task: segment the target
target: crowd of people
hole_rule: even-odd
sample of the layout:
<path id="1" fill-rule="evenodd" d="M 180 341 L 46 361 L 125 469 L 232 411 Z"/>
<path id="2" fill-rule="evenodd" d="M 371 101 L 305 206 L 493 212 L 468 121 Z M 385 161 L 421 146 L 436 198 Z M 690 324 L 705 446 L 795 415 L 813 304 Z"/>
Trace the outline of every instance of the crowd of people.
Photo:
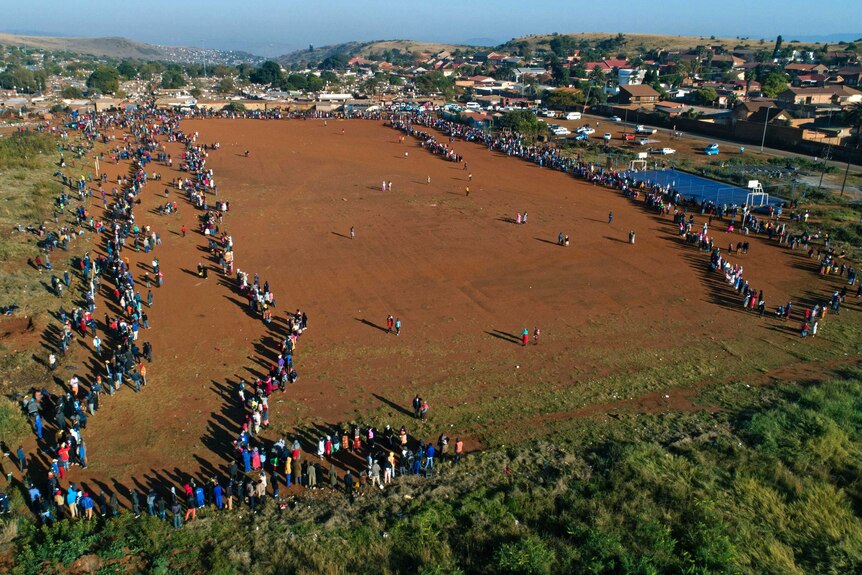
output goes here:
<path id="1" fill-rule="evenodd" d="M 98 235 L 103 242 L 99 254 L 87 253 L 77 261 L 83 304 L 68 311 L 61 305 L 56 315 L 62 325 L 55 349 L 48 355 L 48 369 L 55 370 L 75 339 L 91 338 L 96 367 L 87 382 L 75 375 L 63 385 L 65 393 L 53 393 L 44 386 L 23 400 L 37 438 L 37 452 L 28 456 L 21 445 L 15 453 L 30 507 L 42 521 L 116 516 L 122 509 L 121 501 L 126 499 L 137 517 L 146 512 L 166 520 L 170 514 L 176 528 L 196 517 L 197 510 L 208 507 L 232 509 L 234 503 L 257 508 L 271 492 L 278 505 L 285 505 L 279 487 L 336 488 L 352 497 L 362 493 L 367 485 L 382 488 L 397 476 L 431 474 L 436 461 L 460 461 L 465 445 L 457 438 L 451 451 L 449 437 L 442 433 L 434 443 L 408 437 L 404 426 L 397 434 L 387 425 L 380 440 L 374 427 L 345 426 L 328 430 L 317 437 L 266 439 L 264 431 L 270 426 L 269 399 L 298 381 L 295 360 L 300 337 L 308 328 L 308 315 L 300 310 L 286 315 L 276 356 L 267 373 L 251 383 L 241 379 L 236 385 L 241 417 L 235 424 L 240 431 L 230 447 L 232 458 L 223 475 L 198 480 L 191 475 L 182 485 L 152 486 L 146 494 L 134 487 L 125 493 L 90 492 L 73 479 L 72 467 L 87 467 L 86 443 L 83 436 L 88 420 L 104 407 L 104 395 L 119 393 L 125 385 L 140 393 L 147 384 L 147 364 L 153 360 L 153 346 L 140 335 L 150 328 L 147 310 L 155 303 L 152 289 L 162 287 L 165 275 L 156 256 L 142 278 L 133 275 L 129 251 L 149 253 L 161 245 L 161 236 L 149 225 L 139 224 L 135 210 L 146 183 L 162 179 L 154 176 L 153 161 L 173 170 L 174 156 L 166 152 L 165 143 L 179 143 L 185 147 L 177 167 L 182 174 L 164 189 L 165 203 L 158 212 L 175 214 L 181 207 L 169 197 L 173 187 L 198 214 L 199 228 L 212 260 L 219 262 L 222 274 L 234 282 L 236 290 L 247 298 L 250 311 L 272 329 L 276 300 L 269 282 L 234 268 L 234 238 L 222 226 L 231 202 L 218 199 L 214 171 L 206 166 L 209 153 L 219 149 L 219 144 L 198 144 L 199 134 L 183 132 L 179 123 L 185 116 L 143 108 L 133 112 L 89 114 L 75 118 L 63 135 L 77 132 L 84 142 L 80 159 L 98 143 L 109 148 L 107 156 L 116 166 L 128 161 L 129 173 L 117 176 L 117 186 L 107 192 L 108 174 L 77 178 L 59 172 L 68 187 L 78 192 L 76 199 L 64 191 L 58 199 L 58 218 L 77 199 L 76 223 Z M 32 263 L 41 270 L 53 270 L 49 255 L 54 248 L 67 249 L 74 235 L 63 225 L 57 233 L 32 230 L 47 239 L 44 250 Z M 63 288 L 73 287 L 69 271 L 53 278 L 52 287 L 60 298 Z M 94 216 L 86 201 L 95 195 L 102 196 L 103 217 Z M 245 117 L 280 119 L 283 115 L 269 112 Z M 210 263 L 198 263 L 198 275 L 206 279 Z M 401 321 L 393 318 L 389 329 L 400 335 Z M 101 326 L 95 313 L 99 306 L 107 309 Z M 8 495 L 0 492 L 0 507 L 8 509 Z M 424 420 L 428 404 L 417 417 Z M 347 471 L 340 476 L 335 464 Z"/>
<path id="2" fill-rule="evenodd" d="M 822 246 L 815 248 L 811 242 L 820 238 L 820 234 L 790 232 L 786 221 L 780 221 L 783 206 L 768 205 L 766 214 L 758 214 L 750 206 L 721 204 L 709 200 L 688 198 L 670 184 L 661 185 L 641 176 L 634 170 L 614 170 L 563 155 L 562 150 L 547 143 L 530 143 L 519 134 L 509 131 L 494 132 L 476 127 L 472 127 L 428 113 L 410 112 L 389 115 L 388 126 L 419 139 L 423 148 L 452 161 L 463 161 L 451 148 L 455 140 L 480 143 L 488 148 L 552 169 L 561 171 L 590 183 L 620 191 L 630 199 L 643 202 L 644 206 L 659 215 L 670 217 L 687 242 L 710 254 L 709 269 L 725 275 L 727 281 L 738 293 L 744 308 L 757 310 L 762 317 L 766 311 L 763 290 L 755 292 L 742 277 L 742 265 L 728 262 L 727 255 L 747 254 L 751 246 L 747 236 L 753 234 L 777 241 L 791 249 L 804 248 L 812 258 L 816 250 L 822 274 L 847 275 L 848 285 L 854 286 L 857 271 L 843 261 L 845 254 L 831 247 L 827 233 Z M 809 316 L 827 307 L 837 310 L 849 291 L 846 286 L 825 302 L 816 302 L 805 310 L 800 331 L 803 336 L 816 331 L 817 326 L 809 323 Z M 744 239 L 729 246 L 724 256 L 707 229 L 716 217 L 724 226 L 725 231 L 743 233 Z M 775 313 L 789 320 L 793 306 L 790 302 L 776 307 Z M 695 211 L 709 218 L 701 231 L 693 230 Z M 431 128 L 449 138 L 448 144 L 439 142 L 437 136 L 421 128 Z M 568 237 L 561 232 L 556 240 L 559 245 L 569 245 Z M 808 213 L 801 213 L 791 221 L 807 221 Z M 629 234 L 629 243 L 634 244 L 636 234 L 633 229 Z M 519 213 L 516 217 L 516 223 L 526 222 Z M 862 282 L 855 295 L 862 298 Z"/>
<path id="3" fill-rule="evenodd" d="M 683 241 L 709 255 L 708 269 L 722 276 L 744 309 L 766 315 L 765 296 L 744 278 L 740 257 L 751 250 L 750 234 L 775 240 L 818 259 L 821 273 L 846 277 L 847 284 L 826 301 L 800 307 L 801 336 L 815 336 L 827 313 L 838 313 L 858 273 L 828 241 L 815 249 L 816 234 L 792 233 L 776 209 L 765 216 L 741 206 L 687 199 L 674 189 L 639 177 L 637 172 L 612 170 L 563 155 L 557 147 L 529 143 L 514 132 L 492 133 L 424 113 L 357 114 L 291 113 L 281 111 L 164 113 L 146 106 L 136 111 L 86 114 L 57 132 L 66 143 L 74 132 L 85 142 L 78 146 L 64 144 L 80 161 L 97 143 L 109 149 L 106 156 L 116 165 L 128 161 L 129 174 L 120 174 L 109 193 L 107 174 L 76 177 L 57 171 L 65 186 L 56 201 L 55 230 L 34 229 L 43 250 L 31 263 L 39 270 L 52 272 L 51 287 L 59 299 L 72 288 L 73 274 L 56 272 L 49 256 L 56 249 L 67 250 L 79 233 L 95 233 L 103 242 L 98 254 L 89 252 L 75 260 L 81 301 L 69 310 L 58 307 L 58 337 L 46 363 L 53 372 L 75 338 L 90 340 L 97 367 L 86 382 L 74 374 L 57 394 L 44 387 L 25 398 L 24 409 L 31 421 L 45 469 L 45 477 L 35 477 L 31 459 L 21 446 L 15 453 L 32 510 L 46 523 L 57 519 L 116 515 L 121 512 L 120 498 L 128 500 L 135 515 L 146 513 L 167 520 L 169 513 L 176 528 L 195 518 L 199 509 L 232 509 L 235 504 L 255 509 L 270 498 L 284 507 L 283 488 L 336 489 L 354 498 L 370 487 L 382 489 L 399 476 L 430 475 L 440 461 L 459 462 L 464 452 L 464 442 L 441 433 L 433 442 L 409 435 L 406 428 L 342 425 L 320 427 L 270 439 L 270 398 L 298 381 L 296 361 L 301 336 L 308 331 L 309 315 L 298 309 L 277 322 L 273 315 L 277 300 L 269 282 L 235 267 L 234 238 L 223 226 L 231 202 L 219 198 L 214 172 L 206 163 L 210 152 L 219 150 L 219 144 L 199 144 L 199 133 L 186 134 L 179 124 L 184 117 L 243 117 L 257 119 L 357 117 L 388 120 L 389 126 L 418 139 L 425 150 L 459 164 L 465 159 L 452 148 L 456 140 L 480 143 L 488 148 L 616 190 L 660 216 L 670 218 Z M 134 488 L 127 493 L 91 493 L 72 481 L 72 468 L 88 466 L 85 434 L 88 420 L 103 407 L 104 396 L 120 392 L 125 385 L 141 393 L 147 384 L 147 364 L 153 361 L 153 346 L 140 335 L 150 329 L 147 311 L 154 304 L 153 290 L 163 286 L 164 272 L 154 256 L 150 270 L 137 279 L 132 272 L 129 252 L 151 253 L 161 247 L 161 236 L 149 225 L 141 225 L 134 210 L 147 183 L 161 179 L 150 165 L 155 162 L 172 171 L 175 157 L 166 151 L 166 142 L 184 146 L 177 168 L 181 173 L 165 188 L 160 213 L 176 213 L 181 207 L 169 196 L 174 189 L 197 214 L 198 228 L 212 262 L 218 262 L 221 273 L 248 302 L 248 310 L 278 334 L 278 345 L 268 370 L 252 381 L 236 380 L 235 437 L 224 449 L 230 463 L 219 473 L 187 478 L 181 485 L 152 485 L 145 494 Z M 726 231 L 738 231 L 743 237 L 724 252 L 709 231 L 715 217 Z M 419 426 L 425 426 L 429 405 L 417 395 L 412 406 Z M 777 307 L 775 315 L 789 321 L 797 307 L 790 301 Z M 86 204 L 92 196 L 101 196 L 103 212 L 98 218 Z M 75 228 L 59 223 L 59 217 L 74 204 Z M 386 332 L 401 334 L 401 320 L 389 315 Z M 207 279 L 211 264 L 200 262 L 197 275 Z M 709 218 L 701 227 L 695 226 L 694 212 Z M 0 510 L 8 510 L 8 496 L 0 492 Z M 560 232 L 556 243 L 567 247 L 570 237 Z M 530 334 L 525 326 L 519 341 L 526 347 Z M 527 212 L 515 215 L 516 223 L 526 224 Z M 99 306 L 106 308 L 101 326 L 96 312 Z M 534 345 L 539 343 L 540 329 L 533 329 Z M 440 141 L 429 129 L 442 133 L 448 142 Z M 58 163 L 61 170 L 69 169 L 63 155 Z"/>

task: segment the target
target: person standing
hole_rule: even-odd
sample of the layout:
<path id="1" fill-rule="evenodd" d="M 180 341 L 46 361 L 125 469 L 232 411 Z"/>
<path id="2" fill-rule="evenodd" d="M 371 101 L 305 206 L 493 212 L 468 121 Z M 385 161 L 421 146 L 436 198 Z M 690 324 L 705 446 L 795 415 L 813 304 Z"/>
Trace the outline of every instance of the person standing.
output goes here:
<path id="1" fill-rule="evenodd" d="M 34 419 L 34 426 L 37 437 L 40 441 L 43 437 L 43 424 L 42 419 L 39 413 L 37 412 Z"/>
<path id="2" fill-rule="evenodd" d="M 183 224 L 181 227 L 181 235 L 182 237 L 186 237 L 187 227 Z"/>
<path id="3" fill-rule="evenodd" d="M 174 500 L 170 508 L 173 518 L 173 524 L 174 528 L 179 529 L 182 527 L 183 520 L 182 513 L 182 509 L 180 504 L 178 500 Z"/>
<path id="4" fill-rule="evenodd" d="M 350 229 L 350 238 L 353 239 L 355 238 L 355 230 L 354 226 L 351 226 Z"/>
<path id="5" fill-rule="evenodd" d="M 392 315 L 388 315 L 386 322 L 387 329 L 387 333 L 391 333 L 394 325 L 394 319 Z"/>
<path id="6" fill-rule="evenodd" d="M 635 244 L 635 233 L 633 230 L 629 232 L 629 243 L 633 245 Z"/>
<path id="7" fill-rule="evenodd" d="M 420 414 L 420 410 L 422 406 L 423 402 L 419 394 L 417 394 L 413 400 L 412 403 L 414 410 L 415 417 L 418 419 Z M 406 437 L 406 433 L 404 433 L 402 437 Z"/>
<path id="8" fill-rule="evenodd" d="M 534 345 L 538 345 L 541 333 L 540 329 L 536 326 L 533 333 Z"/>
<path id="9" fill-rule="evenodd" d="M 527 328 L 524 328 L 521 335 L 522 345 L 522 347 L 527 345 L 529 338 L 529 332 Z"/>
<path id="10" fill-rule="evenodd" d="M 612 223 L 613 219 L 613 214 L 611 210 L 608 215 L 608 222 L 609 224 Z"/>
<path id="11" fill-rule="evenodd" d="M 401 323 L 400 319 L 396 319 L 395 322 L 395 334 L 396 336 L 400 336 L 401 327 Z"/>
<path id="12" fill-rule="evenodd" d="M 20 471 L 23 474 L 26 468 L 26 455 L 22 445 L 19 446 L 16 452 L 17 457 Z"/>
<path id="13" fill-rule="evenodd" d="M 456 438 L 455 445 L 455 458 L 454 463 L 459 463 L 462 457 L 463 451 L 463 443 L 460 438 Z"/>
<path id="14" fill-rule="evenodd" d="M 93 509 L 95 505 L 94 500 L 90 497 L 88 492 L 84 492 L 82 499 L 81 497 L 80 505 L 84 511 L 85 517 L 89 522 L 93 517 Z"/>

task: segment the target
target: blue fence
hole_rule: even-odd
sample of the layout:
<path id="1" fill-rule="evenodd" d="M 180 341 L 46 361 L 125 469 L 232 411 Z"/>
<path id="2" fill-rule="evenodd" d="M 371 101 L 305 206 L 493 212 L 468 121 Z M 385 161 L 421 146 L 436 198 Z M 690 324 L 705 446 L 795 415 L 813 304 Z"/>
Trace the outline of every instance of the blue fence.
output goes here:
<path id="1" fill-rule="evenodd" d="M 649 170 L 628 172 L 632 177 L 665 187 L 669 185 L 683 196 L 700 200 L 712 201 L 718 204 L 732 204 L 743 205 L 746 201 L 749 190 L 692 174 L 671 169 L 665 170 Z M 769 204 L 781 204 L 781 199 L 770 197 Z"/>

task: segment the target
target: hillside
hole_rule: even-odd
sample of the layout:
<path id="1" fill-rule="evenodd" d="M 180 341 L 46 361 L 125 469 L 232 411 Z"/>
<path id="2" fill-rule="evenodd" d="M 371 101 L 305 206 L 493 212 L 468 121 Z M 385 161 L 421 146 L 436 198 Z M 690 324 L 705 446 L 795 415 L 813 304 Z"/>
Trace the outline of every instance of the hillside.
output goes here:
<path id="1" fill-rule="evenodd" d="M 170 58 L 168 51 L 163 48 L 118 37 L 98 38 L 72 38 L 32 36 L 23 36 L 0 33 L 0 45 L 32 48 L 49 51 L 66 51 L 74 53 L 116 58 L 131 58 L 151 60 L 165 60 Z"/>
<path id="2" fill-rule="evenodd" d="M 73 38 L 41 36 L 28 36 L 0 33 L 0 46 L 8 46 L 23 47 L 45 51 L 62 52 L 114 59 L 118 60 L 127 59 L 164 61 L 185 63 L 206 61 L 212 63 L 221 63 L 233 65 L 243 62 L 255 64 L 262 62 L 262 58 L 242 51 L 229 51 L 181 46 L 161 46 L 144 43 L 120 37 L 92 38 Z"/>
<path id="3" fill-rule="evenodd" d="M 727 38 L 708 36 L 678 36 L 670 35 L 623 33 L 624 39 L 623 45 L 618 51 L 624 53 L 641 53 L 659 49 L 670 51 L 685 50 L 701 45 L 722 46 L 730 50 L 738 46 L 743 46 L 747 48 L 758 49 L 765 47 L 769 49 L 774 45 L 775 38 L 751 38 L 747 37 Z M 533 51 L 538 47 L 547 48 L 551 40 L 556 36 L 567 36 L 577 43 L 582 41 L 587 42 L 594 46 L 601 41 L 615 38 L 619 34 L 614 32 L 584 32 L 567 34 L 543 34 L 526 36 L 512 39 L 499 47 L 501 49 L 514 49 L 525 42 Z M 813 42 L 798 41 L 791 35 L 784 37 L 785 46 L 792 44 L 800 47 L 817 45 Z M 837 42 L 829 44 L 830 49 L 843 49 Z"/>
<path id="4" fill-rule="evenodd" d="M 358 56 L 365 57 L 375 54 L 380 54 L 386 51 L 398 50 L 402 52 L 437 52 L 441 50 L 453 51 L 459 48 L 467 50 L 479 49 L 474 46 L 466 46 L 450 44 L 422 42 L 407 40 L 382 40 L 367 42 L 350 42 L 319 47 L 312 50 L 300 50 L 275 58 L 279 63 L 285 66 L 318 62 L 336 54 L 345 54 L 350 57 Z"/>

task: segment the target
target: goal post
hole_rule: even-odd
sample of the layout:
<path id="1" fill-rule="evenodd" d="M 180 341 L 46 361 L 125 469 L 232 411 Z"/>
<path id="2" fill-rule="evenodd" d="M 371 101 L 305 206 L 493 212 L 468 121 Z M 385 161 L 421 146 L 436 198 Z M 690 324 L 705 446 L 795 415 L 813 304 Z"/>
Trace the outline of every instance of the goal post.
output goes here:
<path id="1" fill-rule="evenodd" d="M 746 197 L 746 207 L 751 208 L 763 206 L 769 204 L 769 194 L 765 192 L 761 183 L 757 180 L 750 180 L 747 185 L 748 193 Z"/>

